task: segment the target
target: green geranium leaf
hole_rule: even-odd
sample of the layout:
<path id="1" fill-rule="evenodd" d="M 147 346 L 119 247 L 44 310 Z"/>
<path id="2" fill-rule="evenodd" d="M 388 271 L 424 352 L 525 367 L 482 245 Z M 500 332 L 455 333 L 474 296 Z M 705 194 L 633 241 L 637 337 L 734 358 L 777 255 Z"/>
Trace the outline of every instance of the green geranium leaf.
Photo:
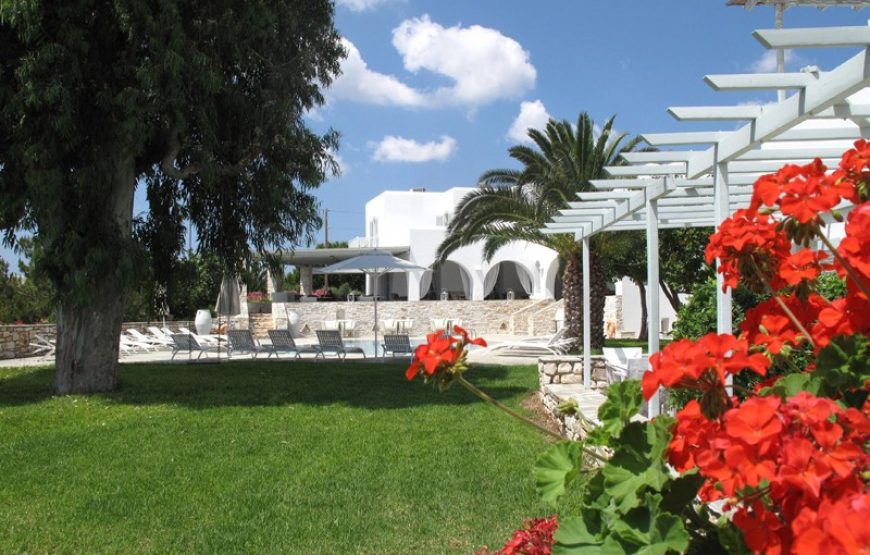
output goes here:
<path id="1" fill-rule="evenodd" d="M 783 398 L 794 396 L 801 391 L 806 391 L 815 395 L 819 392 L 821 381 L 818 377 L 812 374 L 802 373 L 793 373 L 782 377 L 771 387 L 761 388 L 760 395 L 768 395 L 773 394 Z"/>
<path id="2" fill-rule="evenodd" d="M 863 404 L 867 396 L 863 386 L 870 377 L 870 340 L 861 334 L 835 337 L 830 344 L 820 351 L 817 359 L 815 373 L 821 380 L 821 393 L 828 396 L 837 397 L 841 394 L 843 400 L 848 406 L 859 407 Z"/>
<path id="3" fill-rule="evenodd" d="M 653 494 L 647 493 L 644 498 L 644 505 L 627 513 L 623 519 L 615 521 L 612 528 L 613 533 L 623 544 L 630 543 L 636 546 L 630 552 L 651 555 L 664 555 L 669 552 L 682 553 L 688 547 L 689 537 L 680 518 L 668 512 L 660 510 L 663 497 L 659 494 Z"/>
<path id="4" fill-rule="evenodd" d="M 601 445 L 608 444 L 611 438 L 619 436 L 625 425 L 639 411 L 643 404 L 643 398 L 641 392 L 640 382 L 636 380 L 628 380 L 613 384 L 608 388 L 607 399 L 598 409 L 598 418 L 601 423 L 596 429 L 592 431 L 587 439 L 590 443 Z"/>
<path id="5" fill-rule="evenodd" d="M 599 532 L 596 528 L 596 523 L 587 523 L 586 519 L 582 516 L 571 516 L 559 518 L 559 526 L 555 534 L 554 539 L 559 543 L 565 545 L 599 545 L 603 543 L 603 538 L 600 537 Z"/>
<path id="6" fill-rule="evenodd" d="M 692 503 L 704 481 L 704 477 L 697 473 L 693 474 L 687 474 L 669 482 L 665 488 L 661 505 L 662 510 L 679 515 Z"/>
<path id="7" fill-rule="evenodd" d="M 730 555 L 750 555 L 752 552 L 745 545 L 742 532 L 728 520 L 723 518 L 720 521 L 718 529 L 718 537 L 721 545 Z"/>
<path id="8" fill-rule="evenodd" d="M 665 465 L 664 454 L 667 448 L 670 436 L 670 429 L 673 419 L 665 416 L 659 416 L 655 421 L 644 423 L 634 422 L 627 424 L 619 438 L 617 449 L 609 462 L 601 470 L 605 483 L 605 490 L 613 499 L 616 512 L 625 513 L 640 504 L 640 497 L 646 488 L 659 492 L 672 477 Z"/>
<path id="9" fill-rule="evenodd" d="M 556 500 L 565 492 L 565 488 L 577 475 L 579 471 L 581 450 L 581 444 L 577 442 L 561 442 L 549 447 L 538 459 L 533 470 L 535 479 L 537 491 L 541 499 L 551 504 L 555 504 Z"/>

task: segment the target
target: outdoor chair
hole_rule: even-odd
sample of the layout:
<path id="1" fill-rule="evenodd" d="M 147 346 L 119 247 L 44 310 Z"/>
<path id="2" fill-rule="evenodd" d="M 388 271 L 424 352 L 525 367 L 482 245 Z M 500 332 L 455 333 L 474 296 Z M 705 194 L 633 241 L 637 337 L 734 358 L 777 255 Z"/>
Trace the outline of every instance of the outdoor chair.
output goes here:
<path id="1" fill-rule="evenodd" d="M 55 340 L 46 337 L 40 334 L 34 334 L 33 339 L 28 345 L 34 348 L 31 354 L 35 356 L 43 356 L 52 357 L 55 355 L 56 345 Z"/>
<path id="2" fill-rule="evenodd" d="M 391 356 L 401 356 L 406 355 L 413 356 L 414 350 L 410 343 L 409 335 L 405 334 L 386 334 L 383 336 L 384 342 L 382 346 L 384 355 L 387 356 L 387 353 L 391 353 Z"/>
<path id="3" fill-rule="evenodd" d="M 165 332 L 159 328 L 155 326 L 151 326 L 146 329 L 149 333 L 151 338 L 153 342 L 160 343 L 171 348 L 173 342 L 171 338 L 171 334 Z"/>
<path id="4" fill-rule="evenodd" d="M 339 331 L 335 330 L 316 330 L 318 340 L 321 353 L 325 357 L 326 353 L 335 353 L 341 360 L 345 359 L 348 353 L 359 353 L 366 357 L 364 350 L 358 347 L 349 347 L 345 346 L 342 339 Z"/>
<path id="5" fill-rule="evenodd" d="M 283 352 L 294 353 L 294 358 L 301 358 L 301 353 L 311 353 L 315 354 L 315 359 L 319 356 L 323 356 L 318 346 L 297 345 L 290 332 L 286 330 L 273 329 L 268 332 L 276 357 L 280 358 L 279 353 Z"/>
<path id="6" fill-rule="evenodd" d="M 608 383 L 620 382 L 629 379 L 640 379 L 643 373 L 648 367 L 648 357 L 643 355 L 642 348 L 638 347 L 624 348 L 610 348 L 604 347 L 602 351 L 605 359 L 607 379 Z"/>
<path id="7" fill-rule="evenodd" d="M 500 343 L 490 347 L 490 351 L 508 350 L 513 353 L 533 355 L 538 354 L 544 354 L 559 355 L 566 354 L 576 341 L 574 338 L 564 338 L 565 328 L 550 336 L 533 337 Z"/>
<path id="8" fill-rule="evenodd" d="M 261 345 L 254 339 L 252 333 L 248 330 L 230 330 L 227 332 L 229 344 L 228 352 L 230 357 L 236 352 L 246 352 L 251 354 L 252 358 L 256 358 L 259 353 L 268 352 L 268 358 L 275 354 L 275 350 L 269 345 Z"/>
<path id="9" fill-rule="evenodd" d="M 167 347 L 171 344 L 171 340 L 169 341 L 159 340 L 152 336 L 150 337 L 135 329 L 129 329 L 125 332 L 135 341 L 149 345 L 155 348 L 162 348 Z"/>
<path id="10" fill-rule="evenodd" d="M 120 336 L 120 342 L 119 344 L 121 348 L 125 353 L 129 353 L 133 351 L 138 351 L 151 352 L 151 350 L 156 348 L 151 344 L 138 341 L 134 339 L 129 335 L 122 333 Z"/>
<path id="11" fill-rule="evenodd" d="M 178 353 L 185 350 L 191 354 L 195 351 L 198 351 L 197 360 L 204 355 L 208 358 L 207 351 L 208 347 L 201 345 L 193 334 L 188 334 L 180 333 L 171 335 L 174 343 L 173 347 L 171 360 L 173 360 Z"/>

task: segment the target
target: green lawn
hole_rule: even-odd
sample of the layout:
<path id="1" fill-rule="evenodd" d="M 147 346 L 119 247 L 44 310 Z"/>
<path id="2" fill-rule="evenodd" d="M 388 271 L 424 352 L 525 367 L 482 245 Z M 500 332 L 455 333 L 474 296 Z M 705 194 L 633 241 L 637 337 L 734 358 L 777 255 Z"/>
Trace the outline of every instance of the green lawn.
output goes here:
<path id="1" fill-rule="evenodd" d="M 471 553 L 483 544 L 499 547 L 526 516 L 547 515 L 548 509 L 535 497 L 530 469 L 547 440 L 456 388 L 443 394 L 403 378 L 404 365 L 289 362 L 238 362 L 220 365 L 123 365 L 119 390 L 113 394 L 55 398 L 48 395 L 49 369 L 0 369 L 0 553 L 184 553 L 413 554 Z M 526 367 L 474 369 L 469 378 L 514 408 L 536 388 L 536 370 Z"/>

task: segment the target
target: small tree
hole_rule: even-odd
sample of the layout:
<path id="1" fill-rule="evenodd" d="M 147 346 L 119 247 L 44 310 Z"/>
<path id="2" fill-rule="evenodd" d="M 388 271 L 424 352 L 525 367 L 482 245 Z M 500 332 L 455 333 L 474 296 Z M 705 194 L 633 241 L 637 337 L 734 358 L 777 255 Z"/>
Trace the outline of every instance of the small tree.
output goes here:
<path id="1" fill-rule="evenodd" d="M 0 228 L 10 236 L 22 228 L 38 229 L 44 256 L 36 261 L 57 288 L 58 336 L 54 390 L 59 393 L 111 390 L 115 387 L 120 328 L 129 278 L 138 272 L 137 238 L 152 252 L 157 280 L 166 280 L 182 243 L 182 221 L 187 218 L 196 226 L 201 249 L 217 253 L 225 266 L 236 267 L 252 248 L 260 251 L 309 235 L 320 222 L 310 190 L 320 184 L 333 164 L 327 152 L 337 144 L 337 134 L 314 135 L 302 122 L 305 111 L 323 102 L 320 87 L 329 84 L 338 71 L 343 49 L 333 23 L 333 2 L 320 0 L 268 3 L 222 0 L 15 1 L 0 6 L 0 214 Z M 135 188 L 146 187 L 151 211 L 134 239 L 132 213 Z"/>

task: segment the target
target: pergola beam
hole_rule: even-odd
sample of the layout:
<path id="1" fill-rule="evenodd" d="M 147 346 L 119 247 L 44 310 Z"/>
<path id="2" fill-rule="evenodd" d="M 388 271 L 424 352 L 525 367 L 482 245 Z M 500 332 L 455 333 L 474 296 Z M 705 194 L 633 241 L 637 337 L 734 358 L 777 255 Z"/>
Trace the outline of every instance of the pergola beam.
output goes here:
<path id="1" fill-rule="evenodd" d="M 870 27 L 864 26 L 854 26 L 850 27 L 837 27 L 836 33 L 832 33 L 830 28 L 773 29 L 756 30 L 752 36 L 766 48 L 773 49 L 816 48 L 827 47 L 866 47 L 870 42 Z"/>
<path id="2" fill-rule="evenodd" d="M 819 79 L 814 73 L 766 73 L 706 75 L 703 80 L 712 88 L 717 91 L 746 91 L 780 89 L 793 89 L 804 88 Z"/>
<path id="3" fill-rule="evenodd" d="M 708 107 L 668 107 L 667 112 L 678 121 L 720 121 L 743 120 L 754 119 L 761 115 L 762 111 L 762 106 L 712 106 Z"/>
<path id="4" fill-rule="evenodd" d="M 757 145 L 770 140 L 808 118 L 815 112 L 824 110 L 841 102 L 846 98 L 870 84 L 870 67 L 868 67 L 868 53 L 867 48 L 830 72 L 822 75 L 819 79 L 805 87 L 801 94 L 796 94 L 769 108 L 751 124 L 747 124 L 738 130 L 725 134 L 718 144 L 719 150 L 719 161 L 727 162 L 737 158 Z M 713 154 L 714 146 L 705 151 L 694 154 L 688 163 L 688 178 L 698 177 L 711 172 L 715 163 Z"/>

